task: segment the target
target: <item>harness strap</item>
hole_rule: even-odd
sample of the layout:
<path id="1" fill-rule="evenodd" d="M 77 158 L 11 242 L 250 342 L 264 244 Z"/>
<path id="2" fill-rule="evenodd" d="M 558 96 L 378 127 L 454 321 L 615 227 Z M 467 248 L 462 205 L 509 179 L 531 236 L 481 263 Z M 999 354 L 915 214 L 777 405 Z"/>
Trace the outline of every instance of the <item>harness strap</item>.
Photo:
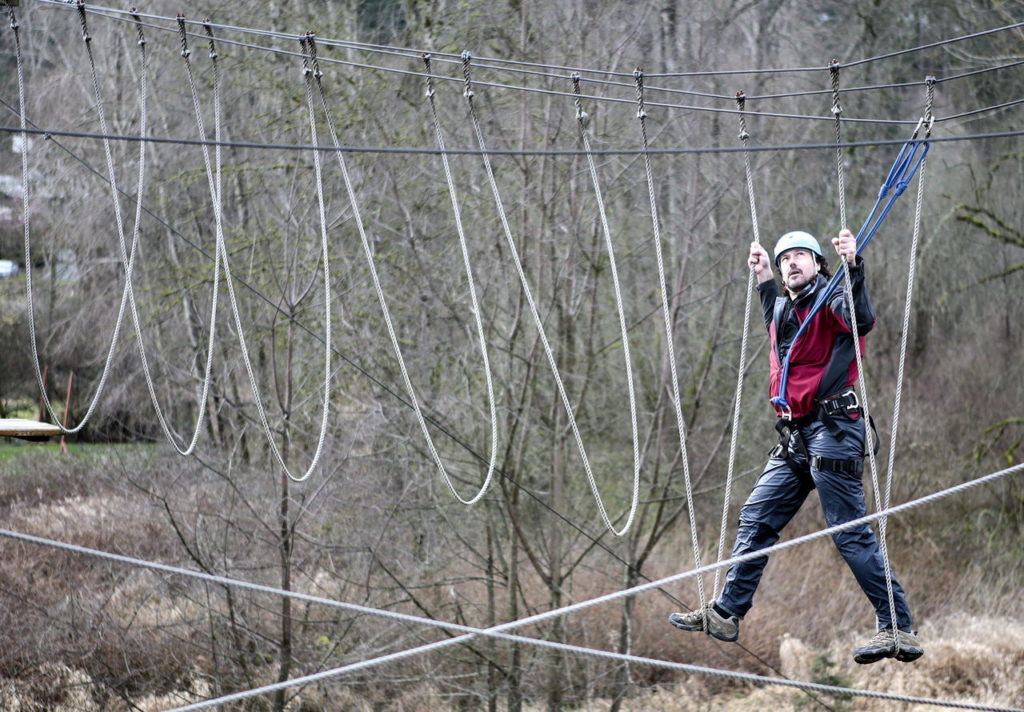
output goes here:
<path id="1" fill-rule="evenodd" d="M 815 455 L 810 458 L 811 467 L 832 472 L 837 472 L 854 476 L 861 476 L 863 472 L 863 459 L 833 459 Z"/>

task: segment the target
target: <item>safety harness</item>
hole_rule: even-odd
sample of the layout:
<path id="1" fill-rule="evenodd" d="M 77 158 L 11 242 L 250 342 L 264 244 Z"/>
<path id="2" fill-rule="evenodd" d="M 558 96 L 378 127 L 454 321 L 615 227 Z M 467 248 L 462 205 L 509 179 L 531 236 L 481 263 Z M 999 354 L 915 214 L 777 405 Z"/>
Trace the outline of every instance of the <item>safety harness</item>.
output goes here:
<path id="1" fill-rule="evenodd" d="M 838 459 L 809 454 L 800 429 L 815 420 L 820 420 L 837 441 L 844 439 L 847 434 L 835 420 L 839 417 L 848 418 L 863 417 L 864 413 L 855 391 L 852 387 L 840 394 L 819 399 L 813 411 L 799 418 L 779 417 L 774 427 L 779 435 L 779 444 L 771 451 L 771 457 L 784 459 L 794 472 L 811 488 L 815 487 L 810 468 L 838 472 L 859 478 L 863 472 L 863 459 L 866 453 L 855 459 Z M 876 436 L 873 440 L 877 454 L 879 443 L 873 418 L 869 418 L 869 425 Z"/>

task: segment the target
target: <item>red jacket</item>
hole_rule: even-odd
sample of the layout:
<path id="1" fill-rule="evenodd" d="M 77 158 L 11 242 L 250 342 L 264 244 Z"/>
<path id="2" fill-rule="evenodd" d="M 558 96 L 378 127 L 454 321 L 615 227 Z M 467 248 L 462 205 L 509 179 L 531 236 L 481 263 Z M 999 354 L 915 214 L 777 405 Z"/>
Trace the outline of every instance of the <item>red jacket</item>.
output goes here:
<path id="1" fill-rule="evenodd" d="M 766 327 L 771 338 L 769 398 L 779 395 L 782 365 L 787 352 L 792 349 L 786 396 L 794 419 L 814 413 L 816 400 L 842 393 L 855 384 L 858 377 L 845 284 L 841 284 L 827 303 L 817 313 L 794 346 L 793 338 L 813 304 L 818 292 L 826 286 L 827 281 L 820 273 L 815 282 L 804 289 L 794 301 L 786 293 L 782 293 L 775 279 L 765 282 L 758 287 Z M 875 324 L 875 314 L 865 286 L 863 262 L 860 257 L 850 271 L 862 355 L 866 346 L 863 337 Z M 782 416 L 782 411 L 776 406 L 777 413 Z"/>

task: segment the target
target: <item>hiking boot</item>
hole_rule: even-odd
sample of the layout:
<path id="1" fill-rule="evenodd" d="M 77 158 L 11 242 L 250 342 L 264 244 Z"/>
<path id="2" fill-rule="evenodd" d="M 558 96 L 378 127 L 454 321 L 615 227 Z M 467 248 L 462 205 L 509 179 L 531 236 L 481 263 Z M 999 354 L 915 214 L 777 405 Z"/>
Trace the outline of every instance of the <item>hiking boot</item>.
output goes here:
<path id="1" fill-rule="evenodd" d="M 853 654 L 855 662 L 862 664 L 870 664 L 886 658 L 893 657 L 901 662 L 911 662 L 922 656 L 924 651 L 917 640 L 915 634 L 909 630 L 899 630 L 899 651 L 897 652 L 895 642 L 893 638 L 892 629 L 887 628 L 877 631 L 874 637 L 866 644 L 854 649 Z"/>
<path id="2" fill-rule="evenodd" d="M 915 661 L 923 655 L 924 651 L 913 631 L 905 630 L 898 630 L 898 649 L 894 656 L 897 661 L 906 663 Z"/>
<path id="3" fill-rule="evenodd" d="M 738 639 L 739 621 L 735 616 L 723 616 L 717 612 L 711 603 L 703 608 L 685 613 L 674 613 L 670 615 L 669 622 L 676 628 L 686 631 L 704 631 L 705 618 L 707 622 L 707 633 L 714 638 L 726 642 L 733 642 Z"/>

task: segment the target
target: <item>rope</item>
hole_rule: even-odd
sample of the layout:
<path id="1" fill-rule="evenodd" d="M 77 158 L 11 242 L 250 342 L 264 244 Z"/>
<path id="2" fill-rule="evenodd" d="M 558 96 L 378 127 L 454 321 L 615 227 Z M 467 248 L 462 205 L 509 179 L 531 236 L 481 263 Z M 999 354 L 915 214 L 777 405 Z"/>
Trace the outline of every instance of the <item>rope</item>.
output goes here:
<path id="1" fill-rule="evenodd" d="M 1006 469 L 936 492 L 900 505 L 759 550 L 633 587 L 481 630 L 479 634 L 490 636 L 557 617 L 640 593 L 667 584 L 747 561 L 875 521 L 943 498 L 1024 470 L 1024 462 Z M 289 681 L 256 689 L 241 694 L 250 697 L 297 685 L 366 669 L 390 662 L 432 652 L 467 642 L 477 636 L 476 632 L 442 640 Z M 218 699 L 179 709 L 179 711 L 199 709 L 220 703 L 227 698 Z M 942 701 L 943 706 L 955 706 L 972 704 Z M 790 681 L 791 686 L 808 684 Z M 992 709 L 980 706 L 969 709 Z M 925 703 L 922 698 L 913 702 Z"/>
<path id="2" fill-rule="evenodd" d="M 197 415 L 191 437 L 187 445 L 181 445 L 178 437 L 167 421 L 157 395 L 143 341 L 141 321 L 139 316 L 133 288 L 129 282 L 129 303 L 144 379 L 159 423 L 168 441 L 179 454 L 185 456 L 190 455 L 196 447 L 205 418 L 209 391 L 212 380 L 212 364 L 214 352 L 220 271 L 221 245 L 219 240 L 216 245 L 209 325 L 209 334 L 203 381 L 197 396 Z M 213 62 L 214 90 L 215 138 L 219 141 L 221 137 L 220 104 L 220 80 L 212 31 L 209 29 L 210 57 Z M 145 50 L 146 42 L 140 22 L 138 29 L 138 44 L 141 56 L 141 71 L 144 77 L 148 69 L 148 59 Z M 217 184 L 217 200 L 215 210 L 220 212 L 221 149 L 219 145 L 215 148 Z M 140 225 L 142 214 L 142 187 L 136 195 L 136 207 L 135 224 Z M 122 262 L 127 268 L 128 256 L 125 251 L 125 240 L 122 232 L 120 241 Z M 197 96 L 193 94 L 201 133 L 201 118 Z M 187 52 L 187 44 L 183 36 L 183 57 Z"/>
<path id="3" fill-rule="evenodd" d="M 506 635 L 507 631 L 639 593 L 716 569 L 724 568 L 763 555 L 790 548 L 946 498 L 1024 471 L 1024 462 L 953 486 L 855 520 L 827 528 L 753 552 L 644 584 L 485 629 L 478 629 L 391 611 L 386 611 L 216 575 L 157 562 L 140 559 L 0 528 L 1 537 L 155 571 L 183 576 L 228 587 L 281 596 L 359 613 L 454 630 L 466 630 L 464 635 L 316 674 L 318 680 L 463 643 L 479 635 L 508 639 L 517 642 L 546 647 L 561 647 L 566 645 L 532 638 Z M 893 697 L 886 693 L 837 688 L 819 690 L 841 694 L 852 694 L 964 709 L 1005 709 L 957 701 L 922 698 Z M 681 664 L 640 658 L 567 645 L 561 649 L 613 659 L 670 667 Z M 737 679 L 766 682 L 805 689 L 819 689 L 808 683 L 753 675 Z M 314 680 L 306 677 L 238 694 L 250 697 Z M 715 674 L 722 673 L 728 677 L 748 674 L 689 666 L 678 668 L 688 672 Z M 196 706 L 178 709 L 201 709 L 241 698 L 218 698 L 201 702 Z"/>
<path id="4" fill-rule="evenodd" d="M 858 385 L 865 429 L 865 444 L 870 466 L 873 491 L 877 510 L 882 507 L 879 491 L 879 481 L 869 406 L 867 396 L 866 375 L 864 369 L 851 276 L 848 261 L 843 256 L 842 265 L 846 294 L 846 301 L 850 319 L 851 336 L 858 373 Z M 829 65 L 833 102 L 831 110 L 835 118 L 837 185 L 841 230 L 848 230 L 845 190 L 845 175 L 842 150 L 838 147 L 842 140 L 839 65 L 838 60 L 833 58 Z M 899 650 L 899 634 L 892 582 L 891 564 L 888 555 L 885 528 L 879 525 L 879 548 L 882 555 L 890 617 L 897 653 Z"/>
<path id="5" fill-rule="evenodd" d="M 320 44 L 409 58 L 421 56 L 423 50 L 390 47 L 382 45 L 364 45 L 377 49 L 364 50 L 356 43 L 340 40 L 327 40 L 320 38 Z M 648 85 L 645 90 L 731 101 L 733 97 L 718 93 Z M 473 66 L 501 71 L 513 71 L 519 74 L 542 77 L 546 79 L 565 79 L 565 75 L 526 69 L 508 68 L 477 61 Z M 1024 64 L 1024 59 L 943 77 L 938 82 L 952 81 L 984 73 L 1005 69 Z M 746 96 L 748 100 L 762 100 L 819 95 L 829 90 L 806 90 Z M 263 37 L 292 40 L 298 39 L 296 35 L 227 25 L 214 25 L 219 28 L 238 31 Z M 887 83 L 845 88 L 847 92 L 874 91 L 893 88 L 904 88 L 923 85 L 922 81 Z M 324 59 L 357 67 L 412 74 L 412 72 L 376 65 L 340 60 Z M 592 69 L 575 69 L 567 66 L 563 71 L 594 73 L 609 76 L 631 77 L 631 74 Z M 586 81 L 597 84 L 623 87 L 632 86 L 632 83 L 588 77 Z M 436 53 L 431 56 L 445 63 L 461 64 L 460 56 L 441 53 Z M 228 40 L 229 44 L 273 52 L 287 52 L 275 48 Z M 117 21 L 124 21 L 120 17 L 97 12 L 102 16 Z M 158 25 L 148 24 L 150 28 L 171 31 Z M 457 82 L 462 79 L 447 77 L 437 77 Z M 513 60 L 491 60 L 511 62 Z"/>
<path id="6" fill-rule="evenodd" d="M 9 5 L 10 25 L 14 35 L 19 99 L 19 120 L 22 145 L 23 220 L 28 324 L 34 369 L 42 400 L 53 422 L 66 434 L 73 434 L 81 431 L 91 418 L 101 397 L 107 381 L 123 323 L 125 307 L 131 287 L 131 279 L 138 240 L 138 221 L 133 228 L 131 254 L 125 271 L 125 284 L 100 379 L 83 417 L 76 426 L 69 428 L 56 413 L 48 396 L 42 376 L 36 329 L 32 282 L 32 268 L 30 210 L 30 177 L 28 163 L 29 147 L 26 111 L 24 68 L 18 23 L 13 6 Z M 101 137 L 108 133 L 102 108 L 91 48 L 91 40 L 86 23 L 84 10 L 80 7 L 80 19 L 83 39 L 92 69 L 96 106 L 100 122 Z M 124 234 L 123 225 L 109 145 L 104 139 L 104 149 L 115 207 L 115 220 L 122 239 Z M 145 135 L 145 101 L 146 93 L 145 72 L 140 74 L 140 128 Z M 143 188 L 145 163 L 145 143 L 140 143 L 139 162 L 139 192 Z"/>
<path id="7" fill-rule="evenodd" d="M 589 542 L 606 553 L 615 561 L 634 570 L 638 577 L 649 582 L 650 577 L 638 570 L 602 541 L 600 537 L 596 537 L 554 508 L 531 490 L 525 487 L 497 467 L 495 472 L 505 478 L 512 486 L 526 495 L 532 501 L 581 535 Z M 292 315 L 284 311 L 279 304 L 268 298 L 265 294 L 240 277 L 238 282 L 271 309 L 275 311 L 313 339 L 323 341 L 322 335 L 314 331 Z M 404 406 L 411 407 L 410 403 L 397 392 L 338 349 L 332 346 L 333 353 L 372 383 Z M 487 462 L 484 456 L 433 417 L 426 416 L 430 423 L 481 463 Z M 211 257 L 205 250 L 156 214 L 144 206 L 146 213 L 171 233 L 204 256 Z M 55 139 L 51 139 L 55 145 L 93 174 L 102 180 L 107 179 L 72 151 Z M 738 647 L 764 666 L 779 674 L 779 670 L 769 661 L 737 642 Z M 663 588 L 658 592 L 674 603 L 689 610 L 687 604 Z M 806 694 L 827 709 L 831 709 L 811 694 Z M 0 104 L 17 113 L 14 109 L 0 99 Z M 125 198 L 129 196 L 121 191 Z"/>
<path id="8" fill-rule="evenodd" d="M 894 475 L 894 465 L 906 358 L 917 256 L 923 208 L 925 164 L 923 159 L 919 171 L 913 230 L 908 267 L 907 287 L 901 336 L 898 368 L 894 401 L 884 499 L 876 507 L 883 510 L 889 506 Z M 929 76 L 926 91 L 926 106 L 923 120 L 925 129 L 925 141 L 930 137 L 932 126 L 932 110 L 934 102 L 934 80 Z M 883 517 L 879 522 L 880 539 L 884 542 L 887 525 L 887 519 Z M 887 568 L 887 582 L 891 610 L 893 605 L 890 576 Z M 899 632 L 893 616 L 894 624 L 896 650 L 899 650 Z M 878 494 L 876 485 L 876 503 Z M 871 467 L 875 467 L 873 459 Z"/>
<path id="9" fill-rule="evenodd" d="M 626 521 L 620 529 L 616 529 L 609 517 L 598 487 L 586 452 L 569 397 L 562 380 L 554 354 L 548 339 L 515 243 L 486 148 L 486 144 L 473 101 L 474 94 L 471 76 L 471 56 L 469 52 L 463 52 L 464 86 L 463 95 L 467 102 L 469 115 L 480 149 L 485 169 L 509 249 L 528 305 L 536 327 L 569 422 L 581 459 L 589 485 L 604 524 L 613 535 L 620 537 L 626 533 L 633 523 L 639 499 L 639 459 L 637 438 L 634 438 L 634 469 L 631 500 Z M 621 297 L 616 286 L 616 300 L 621 302 Z"/>
<path id="10" fill-rule="evenodd" d="M 322 415 L 318 439 L 310 465 L 302 475 L 294 475 L 287 466 L 274 438 L 262 401 L 262 397 L 251 361 L 233 283 L 224 236 L 220 198 L 221 193 L 219 179 L 215 179 L 211 166 L 208 148 L 204 142 L 202 152 L 211 195 L 215 208 L 215 228 L 217 243 L 222 255 L 226 286 L 243 362 L 247 374 L 260 421 L 273 455 L 288 478 L 299 483 L 309 478 L 319 463 L 325 443 L 330 401 L 331 353 L 331 327 L 329 258 L 321 167 L 318 151 L 313 151 L 314 172 L 320 221 L 321 243 L 324 274 L 324 293 L 325 324 L 323 341 L 325 348 L 325 359 Z M 190 64 L 186 36 L 182 33 L 182 56 L 185 60 L 188 78 L 200 132 L 205 135 L 201 114 L 199 110 L 198 92 Z M 307 113 L 309 118 L 312 142 L 317 143 L 317 134 L 312 96 L 308 71 L 305 72 Z"/>
<path id="11" fill-rule="evenodd" d="M 487 472 L 482 485 L 473 497 L 466 499 L 460 495 L 446 470 L 430 434 L 409 375 L 373 258 L 373 251 L 366 233 L 356 193 L 342 152 L 335 151 L 373 283 L 388 333 L 412 407 L 432 457 L 445 483 L 454 496 L 463 504 L 470 505 L 480 500 L 486 492 L 492 479 L 497 455 L 497 421 L 492 381 L 479 305 L 477 299 L 465 238 L 456 204 L 456 222 L 471 295 L 472 309 L 476 322 L 481 352 L 484 362 L 491 421 L 491 452 Z M 305 39 L 313 66 L 313 75 L 325 119 L 334 147 L 340 146 L 335 123 L 326 100 L 316 49 L 315 38 L 310 32 Z M 446 175 L 451 176 L 447 172 L 447 160 L 445 159 Z"/>
<path id="12" fill-rule="evenodd" d="M 754 271 L 751 266 L 748 271 L 739 361 L 726 478 L 716 561 L 721 561 L 724 555 L 725 540 L 727 531 L 733 479 L 735 468 L 741 412 L 741 406 L 750 328 L 750 316 L 754 286 Z M 753 238 L 755 243 L 760 244 L 759 227 L 753 183 L 753 173 L 749 153 L 745 151 L 744 156 L 745 179 L 752 224 Z M 739 119 L 740 132 L 737 137 L 746 148 L 749 138 L 744 115 L 740 112 Z M 721 568 L 715 571 L 713 598 L 717 597 L 721 573 Z M 742 111 L 745 107 L 745 94 L 737 91 L 736 98 L 738 108 Z"/>
<path id="13" fill-rule="evenodd" d="M 673 319 L 662 250 L 662 239 L 660 229 L 660 222 L 655 194 L 653 172 L 647 150 L 649 144 L 646 123 L 646 113 L 644 93 L 644 75 L 639 66 L 634 72 L 637 107 L 636 115 L 639 123 L 642 142 L 644 164 L 651 216 L 656 259 L 661 296 L 663 320 L 666 343 L 666 353 L 671 379 L 673 408 L 676 419 L 687 506 L 687 512 L 695 567 L 701 567 L 701 558 L 696 523 L 696 513 L 693 500 L 692 486 L 686 438 L 686 428 L 681 399 L 676 355 Z M 700 611 L 707 607 L 702 575 L 696 578 Z M 707 616 L 702 619 L 706 633 L 707 627 Z"/>
<path id="14" fill-rule="evenodd" d="M 442 151 L 436 147 L 343 145 L 337 148 L 327 144 L 305 144 L 244 141 L 219 141 L 182 138 L 117 134 L 108 134 L 105 138 L 113 141 L 141 142 L 187 146 L 214 146 L 268 150 L 339 152 L 349 154 L 407 155 L 534 156 L 561 157 L 585 156 L 583 149 L 510 149 L 446 148 Z M 752 153 L 790 151 L 834 151 L 837 145 L 834 141 L 813 143 L 752 145 L 747 147 L 725 146 L 647 148 L 650 155 L 689 155 L 741 153 L 745 150 Z M 58 137 L 104 139 L 101 133 L 44 128 L 21 128 L 14 126 L 0 126 L 0 132 L 42 136 L 47 139 Z M 1024 130 L 1008 130 L 936 137 L 929 138 L 929 143 L 944 143 L 1024 137 Z M 906 139 L 872 139 L 844 142 L 839 145 L 843 148 L 898 146 L 904 144 Z M 638 156 L 645 152 L 642 148 L 617 148 L 613 149 L 592 149 L 593 156 Z M 0 104 L 17 113 L 7 102 L 0 99 Z"/>
<path id="15" fill-rule="evenodd" d="M 880 61 L 904 54 L 914 53 L 1010 30 L 1024 26 L 1024 21 L 950 38 L 889 53 L 860 59 L 840 65 L 845 68 Z M 822 67 L 784 67 L 780 68 L 745 68 L 730 70 L 713 70 L 648 74 L 649 77 L 680 77 L 729 76 L 741 74 L 757 74 L 815 72 L 820 71 Z M 483 62 L 504 64 L 513 67 L 537 67 L 564 72 L 591 73 L 605 76 L 632 77 L 630 72 L 618 72 L 600 69 L 491 57 L 480 57 Z M 374 53 L 393 54 L 409 57 L 421 57 L 424 50 L 335 39 L 319 39 L 321 44 Z M 259 36 L 298 41 L 299 35 L 254 28 L 223 24 L 214 24 L 215 28 Z M 110 17 L 125 13 L 125 11 L 103 6 L 91 6 L 87 11 Z M 435 58 L 456 64 L 461 61 L 459 55 L 451 53 L 434 53 Z M 67 4 L 64 0 L 38 0 L 46 6 L 63 6 Z M 171 20 L 166 16 L 151 14 L 141 14 L 145 18 L 157 20 Z M 516 69 L 505 69 L 505 71 L 521 71 Z"/>
<path id="16" fill-rule="evenodd" d="M 634 571 L 641 580 L 650 581 L 650 577 L 636 568 L 603 542 L 600 537 L 596 537 L 554 508 L 533 492 L 496 467 L 496 472 L 543 509 L 580 534 L 589 542 L 609 555 L 613 560 Z M 322 335 L 312 330 L 293 315 L 284 311 L 279 304 L 269 299 L 265 294 L 240 277 L 238 282 L 266 305 L 313 339 L 323 341 Z M 343 352 L 332 346 L 333 353 L 385 393 L 407 407 L 412 407 L 401 395 L 349 357 Z M 195 243 L 158 215 L 143 206 L 143 210 L 170 233 L 207 258 L 212 257 L 202 246 Z M 487 461 L 479 452 L 434 418 L 426 416 L 428 421 L 465 451 L 482 463 Z M 57 139 L 48 137 L 54 144 L 93 175 L 105 181 L 105 177 Z M 782 675 L 776 666 L 738 641 L 735 645 L 758 662 L 777 674 Z M 687 604 L 666 590 L 657 589 L 664 597 L 687 610 L 691 610 Z M 826 709 L 832 709 L 811 692 L 805 691 L 807 696 Z M 0 98 L 0 104 L 16 114 L 15 109 Z M 132 197 L 123 191 L 119 191 L 125 197 Z"/>

